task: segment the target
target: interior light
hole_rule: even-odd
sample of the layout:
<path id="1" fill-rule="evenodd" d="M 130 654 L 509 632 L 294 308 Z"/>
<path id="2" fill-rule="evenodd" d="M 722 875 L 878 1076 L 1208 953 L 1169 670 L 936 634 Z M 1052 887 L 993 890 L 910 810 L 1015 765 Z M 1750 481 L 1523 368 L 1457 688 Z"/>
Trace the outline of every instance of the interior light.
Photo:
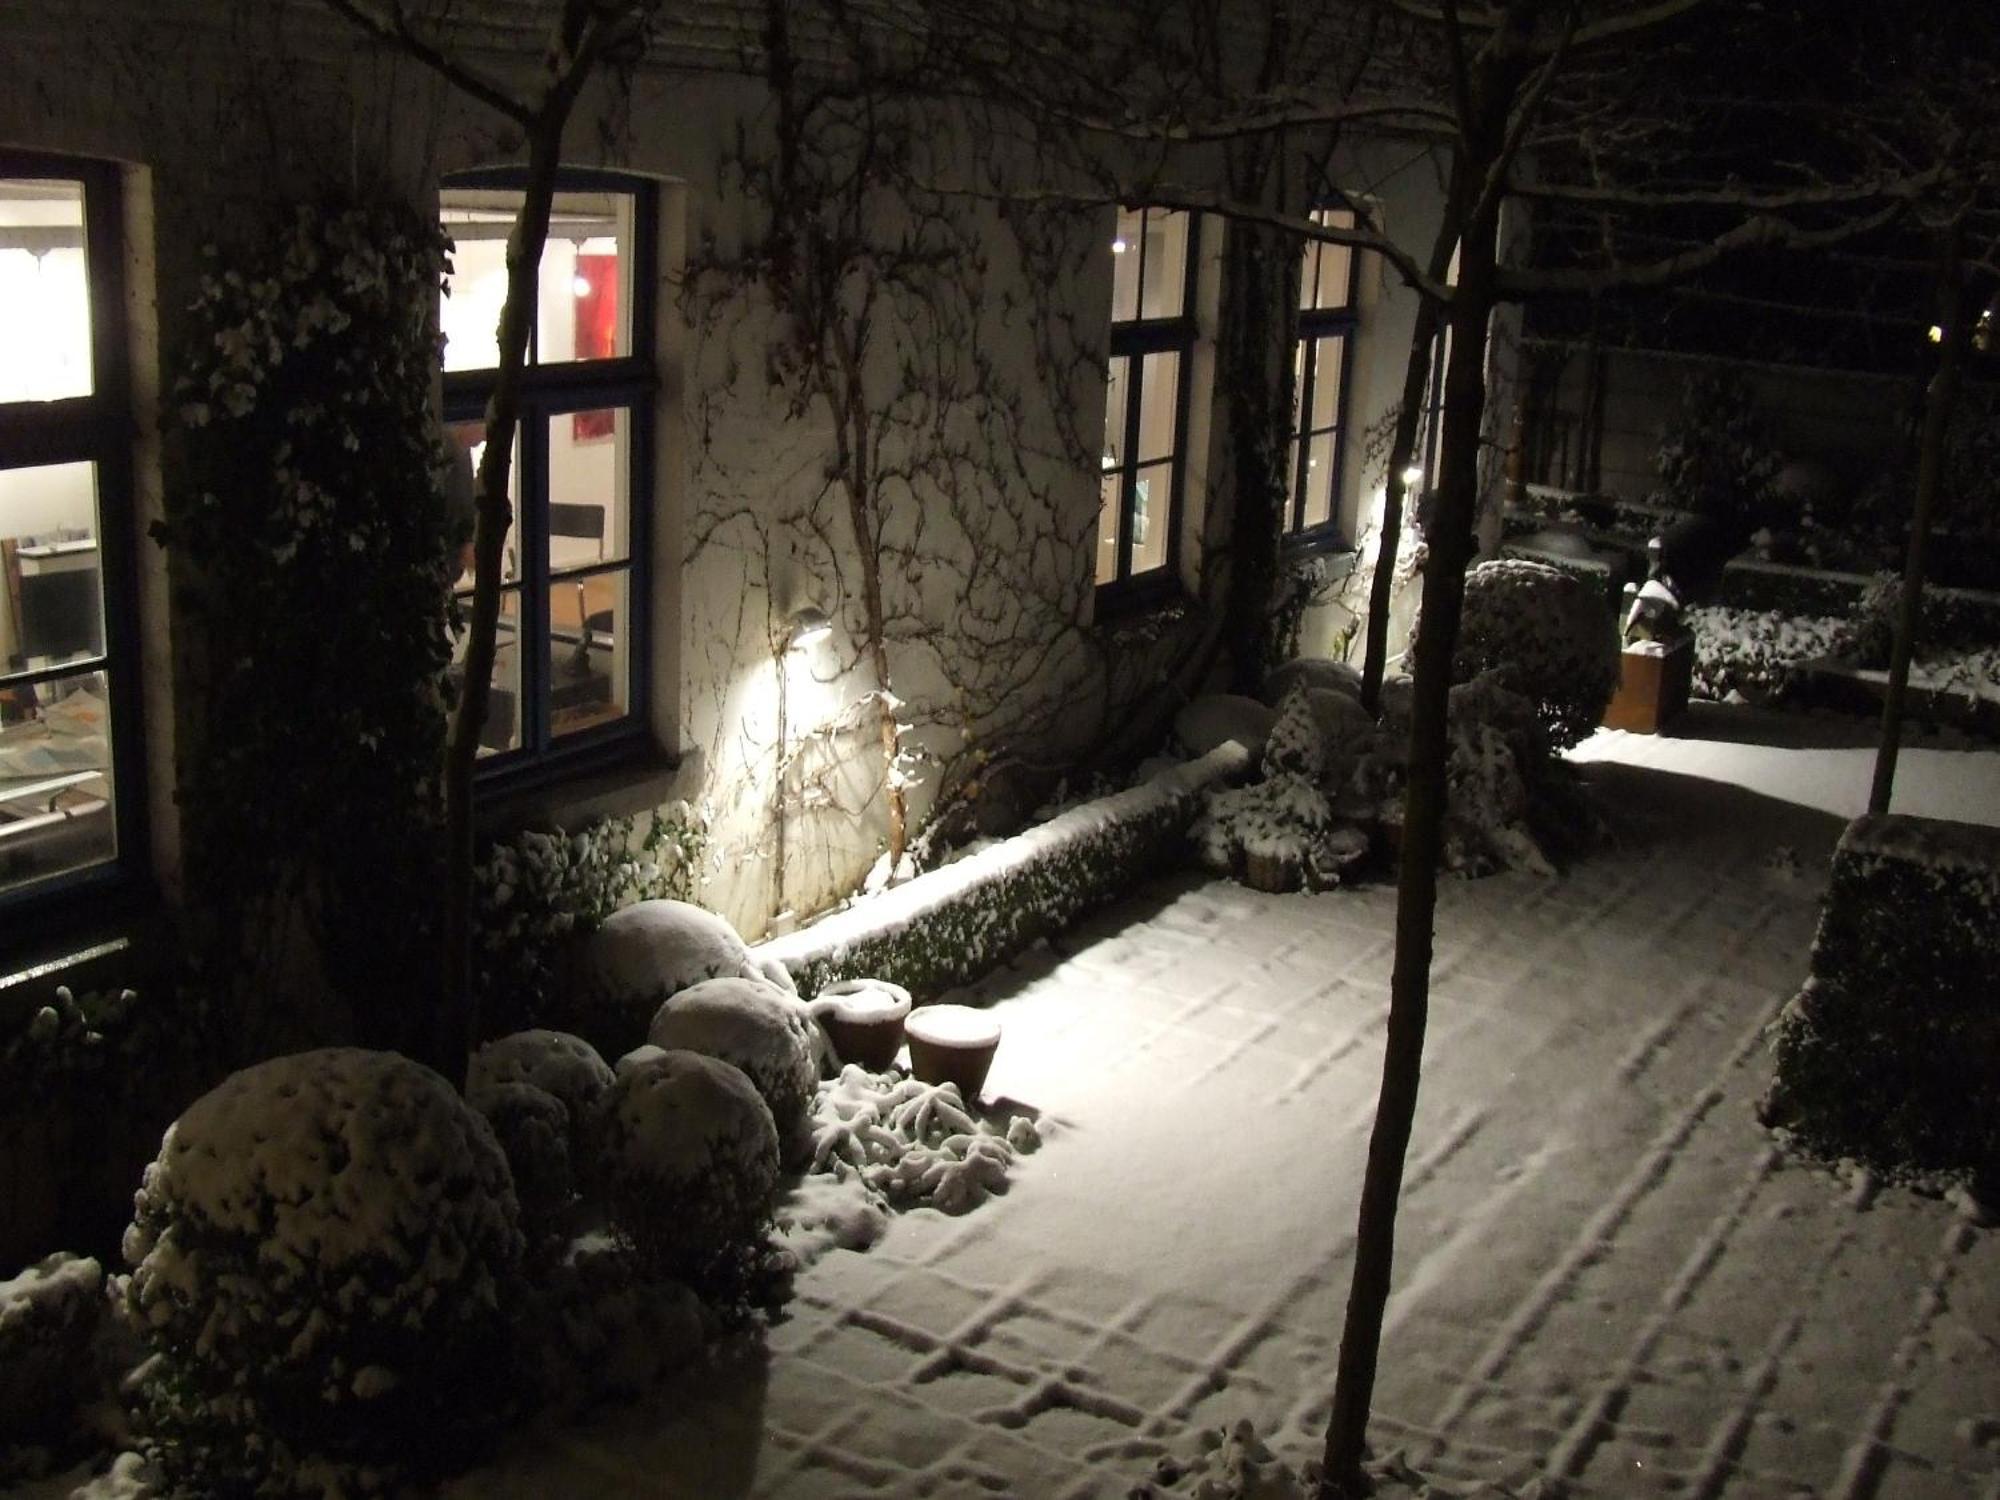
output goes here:
<path id="1" fill-rule="evenodd" d="M 1941 344 L 1943 340 L 1943 329 L 1941 325 L 1932 324 L 1929 328 L 1927 334 L 1928 341 L 1934 344 Z"/>
<path id="2" fill-rule="evenodd" d="M 1419 465 L 1413 464 L 1404 470 L 1402 476 L 1404 484 L 1406 490 L 1413 489 L 1420 485 L 1425 477 L 1424 469 Z"/>
<path id="3" fill-rule="evenodd" d="M 578 298 L 588 297 L 592 290 L 592 285 L 588 278 L 581 275 L 573 277 L 572 286 L 573 295 Z"/>
<path id="4" fill-rule="evenodd" d="M 1121 236 L 1115 238 L 1111 243 L 1111 249 L 1113 254 L 1124 254 L 1129 247 L 1128 242 Z"/>

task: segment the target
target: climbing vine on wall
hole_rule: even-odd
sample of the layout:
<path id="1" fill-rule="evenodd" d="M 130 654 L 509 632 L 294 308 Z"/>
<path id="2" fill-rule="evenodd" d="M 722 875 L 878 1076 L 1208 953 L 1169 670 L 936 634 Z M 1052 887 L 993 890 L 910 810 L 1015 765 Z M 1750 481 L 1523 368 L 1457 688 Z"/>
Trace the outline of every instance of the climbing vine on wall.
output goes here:
<path id="1" fill-rule="evenodd" d="M 454 536 L 440 487 L 443 458 L 430 406 L 440 349 L 434 318 L 446 247 L 437 225 L 408 208 L 300 206 L 252 243 L 210 252 L 165 420 L 177 453 L 157 538 L 171 550 L 175 588 L 193 638 L 179 643 L 191 710 L 181 723 L 180 785 L 194 947 L 213 984 L 238 991 L 317 973 L 339 1001 L 333 1024 L 379 1044 L 398 1041 L 415 1001 L 434 990 L 440 765 L 449 660 Z M 318 961 L 299 966 L 300 936 Z"/>

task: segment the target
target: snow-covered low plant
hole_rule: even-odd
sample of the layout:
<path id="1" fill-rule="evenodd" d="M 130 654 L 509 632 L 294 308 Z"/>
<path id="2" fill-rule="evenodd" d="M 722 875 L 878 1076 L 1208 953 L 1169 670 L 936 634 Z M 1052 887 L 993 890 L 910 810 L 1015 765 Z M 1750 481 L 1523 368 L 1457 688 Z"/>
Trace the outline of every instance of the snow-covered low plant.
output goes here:
<path id="1" fill-rule="evenodd" d="M 571 1226 L 572 1212 L 594 1154 L 588 1134 L 599 1103 L 614 1081 L 613 1071 L 589 1044 L 571 1034 L 538 1028 L 498 1039 L 480 1048 L 469 1062 L 466 1099 L 490 1122 L 509 1163 L 520 1207 L 522 1228 L 531 1249 L 546 1251 L 559 1248 Z"/>
<path id="2" fill-rule="evenodd" d="M 1785 698 L 1797 687 L 1806 664 L 1836 654 L 1849 637 L 1849 623 L 1837 616 L 1799 616 L 1772 610 L 1752 610 L 1700 605 L 1685 616 L 1694 641 L 1691 693 L 1700 699 L 1772 702 Z"/>
<path id="3" fill-rule="evenodd" d="M 821 1085 L 814 1103 L 812 1173 L 856 1181 L 892 1208 L 932 1207 L 948 1213 L 966 1212 L 1005 1187 L 1016 1156 L 1040 1145 L 1034 1123 L 1023 1115 L 997 1130 L 967 1106 L 955 1083 L 931 1084 L 898 1072 L 872 1073 L 850 1064 L 834 1079 Z"/>
<path id="4" fill-rule="evenodd" d="M 237 1072 L 194 1103 L 168 1130 L 157 1159 L 146 1170 L 123 1249 L 132 1270 L 123 1287 L 122 1311 L 151 1353 L 136 1387 L 136 1407 L 144 1449 L 178 1490 L 215 1496 L 360 1494 L 458 1461 L 496 1415 L 502 1308 L 522 1254 L 516 1203 L 506 1161 L 488 1125 L 440 1076 L 397 1054 L 329 1048 L 277 1059 Z"/>
<path id="5" fill-rule="evenodd" d="M 1619 659 L 1615 628 L 1607 603 L 1594 585 L 1555 567 L 1525 559 L 1502 558 L 1479 564 L 1466 574 L 1463 616 L 1453 666 L 1454 681 L 1464 683 L 1492 670 L 1504 672 L 1506 685 L 1535 704 L 1552 747 L 1559 750 L 1578 744 L 1598 727 L 1618 681 Z"/>
<path id="6" fill-rule="evenodd" d="M 1263 779 L 1248 785 L 1212 791 L 1189 834 L 1204 866 L 1267 891 L 1331 888 L 1368 851 L 1367 835 L 1338 824 L 1323 778 L 1332 756 L 1313 702 L 1314 691 L 1296 686 L 1284 699 L 1265 746 Z M 1343 704 L 1352 701 L 1339 694 L 1325 694 Z"/>
<path id="7" fill-rule="evenodd" d="M 749 1079 L 735 1066 L 694 1052 L 645 1047 L 621 1060 L 618 1079 L 604 1098 L 594 1134 L 600 1153 L 597 1172 L 614 1229 L 647 1273 L 680 1278 L 700 1291 L 726 1299 L 741 1295 L 745 1273 L 764 1250 L 780 1167 L 778 1133 L 769 1109 Z"/>

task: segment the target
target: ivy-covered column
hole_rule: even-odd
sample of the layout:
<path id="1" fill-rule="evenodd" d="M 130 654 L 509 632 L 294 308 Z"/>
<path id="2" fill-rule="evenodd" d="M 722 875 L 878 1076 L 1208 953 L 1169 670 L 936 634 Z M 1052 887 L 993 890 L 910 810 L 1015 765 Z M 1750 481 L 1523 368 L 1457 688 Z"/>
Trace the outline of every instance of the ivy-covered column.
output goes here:
<path id="1" fill-rule="evenodd" d="M 439 782 L 450 648 L 450 585 L 458 543 L 439 488 L 442 456 L 430 400 L 440 355 L 435 316 L 445 245 L 435 222 L 409 208 L 300 206 L 257 238 L 209 254 L 168 408 L 169 480 L 159 540 L 174 553 L 176 629 L 198 666 L 185 712 L 196 747 L 178 766 L 190 938 L 203 983 L 252 1029 L 249 1048 L 331 1035 L 396 1046 L 435 997 L 436 894 L 441 884 Z"/>

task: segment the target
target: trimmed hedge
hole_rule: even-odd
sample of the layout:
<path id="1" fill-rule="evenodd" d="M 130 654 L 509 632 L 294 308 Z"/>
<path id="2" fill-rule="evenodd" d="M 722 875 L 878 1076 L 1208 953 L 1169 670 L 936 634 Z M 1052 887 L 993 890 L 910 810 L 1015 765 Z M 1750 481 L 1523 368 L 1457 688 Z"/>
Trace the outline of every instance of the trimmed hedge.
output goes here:
<path id="1" fill-rule="evenodd" d="M 1847 615 L 1857 607 L 1872 575 L 1830 571 L 1769 562 L 1753 557 L 1736 557 L 1724 564 L 1718 603 L 1742 610 L 1770 610 L 1792 615 Z"/>
<path id="2" fill-rule="evenodd" d="M 1209 785 L 1247 771 L 1251 754 L 1233 741 L 1129 790 L 1071 809 L 1052 821 L 754 949 L 757 957 L 783 963 L 806 998 L 842 978 L 873 977 L 901 985 L 921 1001 L 973 980 L 1043 937 L 1061 929 L 1085 911 L 1121 895 L 1136 881 L 1177 864 L 1187 830 Z"/>
<path id="3" fill-rule="evenodd" d="M 2000 1169 L 2000 829 L 1888 814 L 1851 822 L 1837 847 L 1805 986 L 1772 1026 L 1777 1073 L 1762 1110 L 1768 1122 L 1791 1127 L 1813 1150 L 1926 1169 Z"/>

